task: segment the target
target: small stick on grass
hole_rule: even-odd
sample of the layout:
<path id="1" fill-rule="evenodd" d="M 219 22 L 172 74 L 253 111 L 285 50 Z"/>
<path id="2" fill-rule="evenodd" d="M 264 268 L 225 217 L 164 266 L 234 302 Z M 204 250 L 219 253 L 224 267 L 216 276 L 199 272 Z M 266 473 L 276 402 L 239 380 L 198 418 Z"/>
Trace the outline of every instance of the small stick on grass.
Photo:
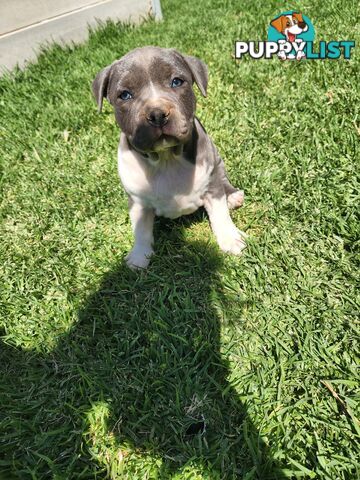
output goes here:
<path id="1" fill-rule="evenodd" d="M 321 382 L 330 392 L 335 399 L 340 404 L 341 408 L 346 415 L 354 421 L 356 421 L 358 425 L 360 424 L 359 420 L 352 414 L 350 412 L 346 404 L 339 396 L 334 389 L 330 383 L 324 380 L 321 380 Z"/>

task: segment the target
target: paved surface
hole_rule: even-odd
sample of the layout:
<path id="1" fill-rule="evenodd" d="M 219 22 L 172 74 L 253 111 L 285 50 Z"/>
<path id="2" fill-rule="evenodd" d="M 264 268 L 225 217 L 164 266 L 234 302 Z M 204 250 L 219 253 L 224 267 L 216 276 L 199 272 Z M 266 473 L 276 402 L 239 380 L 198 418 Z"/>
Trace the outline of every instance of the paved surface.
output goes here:
<path id="1" fill-rule="evenodd" d="M 50 13 L 44 9 L 41 13 L 41 0 L 33 0 L 32 5 L 37 7 L 36 17 L 30 10 L 29 5 L 24 5 L 24 10 L 19 12 L 18 19 L 13 7 L 7 12 L 2 0 L 1 10 L 0 35 L 0 73 L 13 69 L 17 63 L 21 67 L 25 66 L 27 62 L 35 60 L 42 44 L 53 41 L 58 43 L 81 42 L 86 40 L 88 36 L 88 26 L 96 26 L 99 20 L 104 21 L 109 18 L 137 22 L 150 13 L 152 1 L 148 0 L 98 0 L 95 5 L 93 0 L 79 0 L 77 4 L 78 10 L 66 13 L 65 4 L 71 2 L 58 2 L 59 6 L 50 12 L 55 15 L 49 18 Z M 26 27 L 26 22 L 36 22 L 31 25 Z M 7 0 L 14 4 L 18 0 Z M 20 1 L 20 3 L 28 4 L 29 2 Z M 18 30 L 14 30 L 17 26 Z"/>

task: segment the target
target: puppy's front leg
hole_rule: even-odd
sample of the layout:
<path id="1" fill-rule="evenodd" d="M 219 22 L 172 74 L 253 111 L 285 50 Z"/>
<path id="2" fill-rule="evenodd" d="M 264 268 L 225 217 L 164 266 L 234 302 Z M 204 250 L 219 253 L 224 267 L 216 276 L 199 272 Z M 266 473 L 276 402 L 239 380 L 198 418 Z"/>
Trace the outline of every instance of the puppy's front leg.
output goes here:
<path id="1" fill-rule="evenodd" d="M 230 216 L 225 192 L 219 195 L 218 192 L 216 194 L 209 192 L 204 198 L 204 206 L 207 211 L 213 231 L 217 239 L 218 244 L 223 251 L 236 255 L 240 255 L 242 251 L 246 246 L 245 240 L 246 234 L 237 229 Z"/>
<path id="2" fill-rule="evenodd" d="M 153 243 L 153 235 L 154 213 L 153 209 L 147 208 L 140 204 L 135 202 L 129 197 L 129 212 L 133 231 L 135 238 L 135 242 L 133 247 L 126 258 L 126 262 L 129 267 L 133 269 L 146 268 L 150 261 L 150 257 L 154 252 L 152 247 Z"/>

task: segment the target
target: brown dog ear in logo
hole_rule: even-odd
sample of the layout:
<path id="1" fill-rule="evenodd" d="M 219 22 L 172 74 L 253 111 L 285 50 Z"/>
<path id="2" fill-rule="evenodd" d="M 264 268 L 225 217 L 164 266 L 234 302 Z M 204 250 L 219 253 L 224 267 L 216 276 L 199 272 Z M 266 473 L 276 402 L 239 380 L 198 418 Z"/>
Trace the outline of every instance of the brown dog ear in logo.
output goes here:
<path id="1" fill-rule="evenodd" d="M 284 33 L 286 26 L 286 17 L 283 15 L 271 21 L 270 25 L 274 27 L 277 31 L 283 34 L 285 34 Z"/>
<path id="2" fill-rule="evenodd" d="M 304 29 L 307 25 L 303 18 L 303 16 L 301 12 L 294 12 L 292 15 L 292 17 L 296 19 L 299 27 Z"/>

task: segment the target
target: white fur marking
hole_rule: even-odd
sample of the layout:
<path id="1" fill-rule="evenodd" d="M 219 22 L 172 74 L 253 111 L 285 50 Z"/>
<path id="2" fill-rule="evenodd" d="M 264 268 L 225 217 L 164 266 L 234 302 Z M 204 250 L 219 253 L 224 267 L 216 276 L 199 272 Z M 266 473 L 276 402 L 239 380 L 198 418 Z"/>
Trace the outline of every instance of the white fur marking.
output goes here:
<path id="1" fill-rule="evenodd" d="M 137 203 L 132 203 L 130 206 L 130 218 L 135 237 L 135 242 L 132 249 L 126 258 L 126 262 L 130 268 L 145 268 L 149 265 L 150 258 L 154 252 L 152 247 L 153 241 L 153 228 L 154 214 L 152 210 L 144 208 L 143 206 Z"/>
<path id="2" fill-rule="evenodd" d="M 135 152 L 130 150 L 122 151 L 119 147 L 118 164 L 118 170 L 123 185 L 128 194 L 138 202 L 146 207 L 154 209 L 156 215 L 171 218 L 176 218 L 182 215 L 194 212 L 203 204 L 203 196 L 207 189 L 211 172 L 209 165 L 194 165 L 182 158 L 159 161 L 156 165 L 151 165 L 148 161 L 143 159 Z"/>
<path id="3" fill-rule="evenodd" d="M 227 202 L 229 209 L 234 209 L 239 207 L 243 205 L 244 199 L 244 191 L 242 190 L 238 190 L 234 192 L 227 196 Z"/>
<path id="4" fill-rule="evenodd" d="M 237 229 L 230 216 L 226 201 L 226 196 L 224 195 L 219 199 L 208 196 L 205 201 L 205 207 L 209 215 L 212 228 L 221 249 L 226 252 L 236 255 L 240 255 L 242 251 L 246 246 L 245 240 L 246 234 Z"/>

